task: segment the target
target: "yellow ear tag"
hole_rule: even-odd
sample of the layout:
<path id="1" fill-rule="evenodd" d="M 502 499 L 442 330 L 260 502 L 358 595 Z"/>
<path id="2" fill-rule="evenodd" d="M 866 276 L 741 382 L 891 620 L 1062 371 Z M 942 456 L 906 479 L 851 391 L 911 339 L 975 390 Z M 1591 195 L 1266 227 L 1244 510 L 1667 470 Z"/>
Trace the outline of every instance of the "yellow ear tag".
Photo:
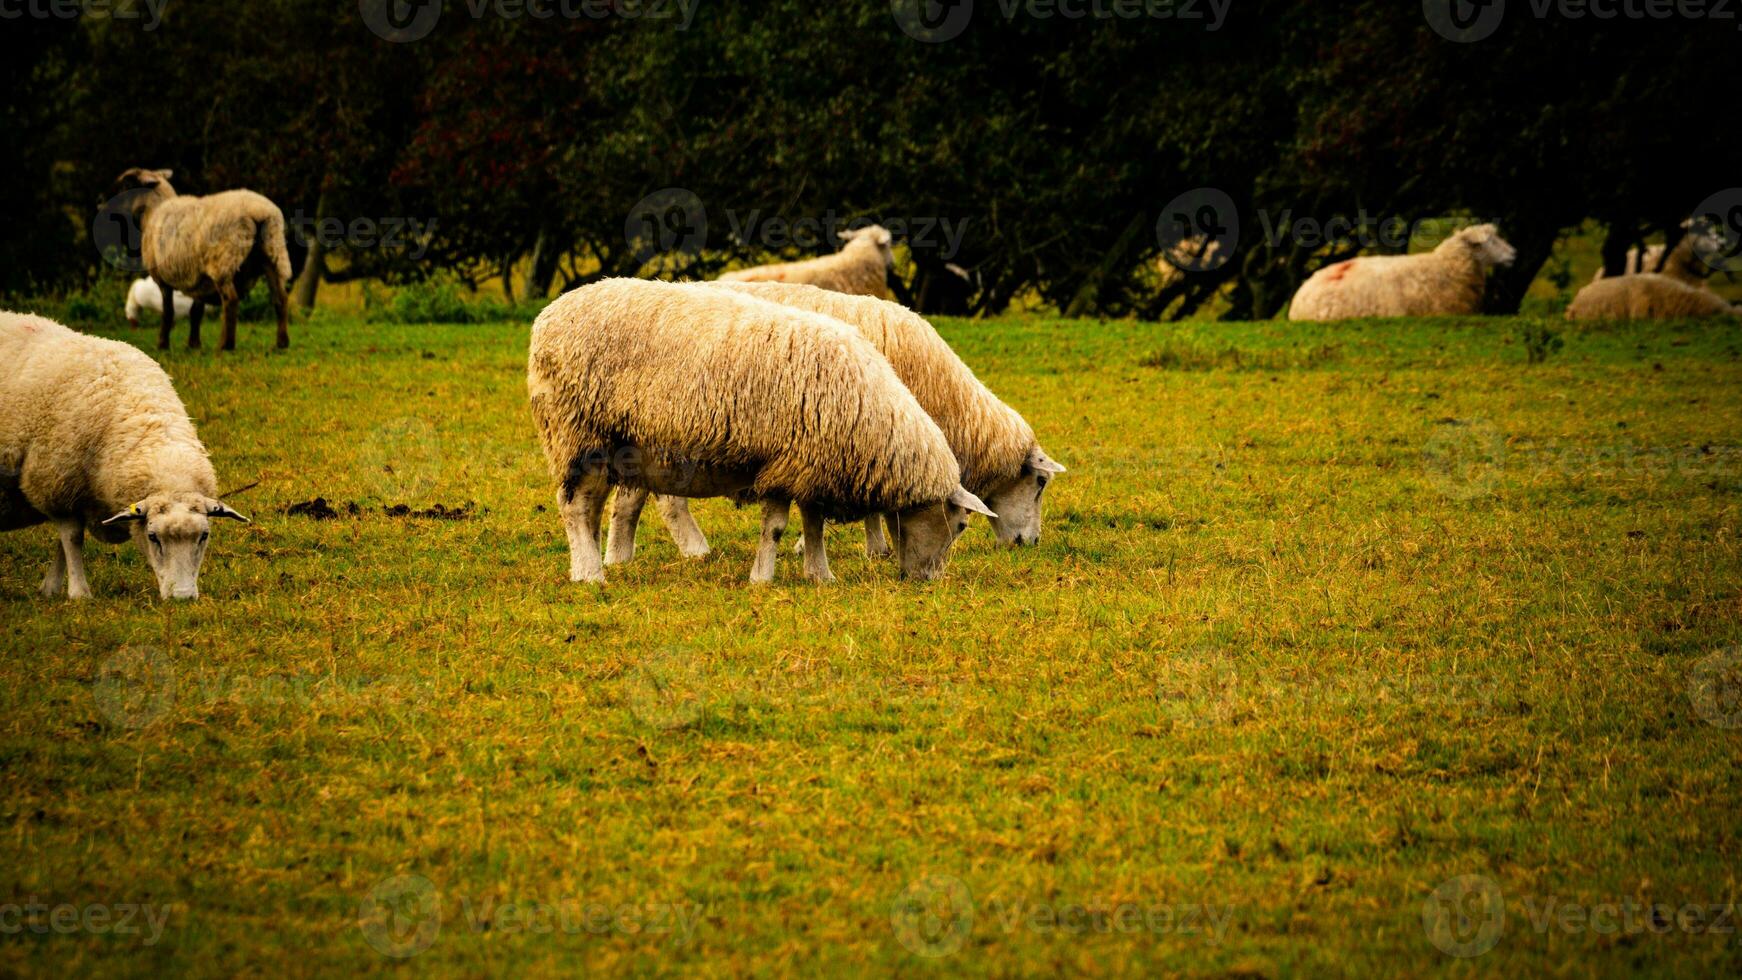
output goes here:
<path id="1" fill-rule="evenodd" d="M 144 502 L 142 501 L 132 505 L 129 509 L 130 514 L 134 516 L 145 516 L 145 509 Z"/>

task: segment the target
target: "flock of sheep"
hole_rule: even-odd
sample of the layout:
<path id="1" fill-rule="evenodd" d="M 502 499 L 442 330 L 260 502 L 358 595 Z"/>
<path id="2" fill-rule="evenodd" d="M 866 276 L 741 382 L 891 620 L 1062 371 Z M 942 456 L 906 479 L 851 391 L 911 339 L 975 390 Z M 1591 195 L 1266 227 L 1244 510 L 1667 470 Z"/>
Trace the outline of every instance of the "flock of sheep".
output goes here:
<path id="1" fill-rule="evenodd" d="M 801 514 L 804 575 L 812 581 L 832 581 L 824 546 L 825 522 L 864 521 L 868 554 L 894 555 L 905 578 L 935 579 L 972 513 L 989 518 L 1000 541 L 1016 547 L 1038 541 L 1045 488 L 1064 469 L 1042 450 L 1029 423 L 982 384 L 925 319 L 892 301 L 886 285 L 892 242 L 888 230 L 874 226 L 849 232 L 842 251 L 823 258 L 744 270 L 704 284 L 610 279 L 567 292 L 544 309 L 532 327 L 528 365 L 530 403 L 569 541 L 571 580 L 603 583 L 605 566 L 633 559 L 635 526 L 650 494 L 683 555 L 706 555 L 708 542 L 687 508 L 690 498 L 722 497 L 761 507 L 762 529 L 749 580 L 769 583 L 793 504 Z M 164 598 L 194 599 L 212 520 L 248 520 L 218 499 L 214 471 L 183 405 L 159 364 L 131 345 L 83 335 L 39 316 L 0 314 L 0 531 L 53 522 L 60 540 L 41 592 L 90 597 L 82 550 L 87 531 L 113 544 L 131 537 L 148 558 Z M 188 316 L 193 347 L 206 303 L 222 304 L 225 350 L 234 348 L 239 298 L 261 277 L 269 284 L 278 320 L 277 346 L 288 347 L 286 285 L 291 275 L 282 214 L 269 200 L 248 190 L 181 198 L 169 184 L 170 172 L 135 169 L 123 173 L 115 191 L 139 226 L 146 279 L 133 284 L 126 307 L 131 322 L 145 309 L 159 313 L 159 347 L 167 347 L 176 316 Z M 1516 256 L 1492 224 L 1457 232 L 1430 254 L 1356 258 L 1321 269 L 1298 290 L 1289 315 L 1298 320 L 1477 313 L 1488 271 Z M 1694 225 L 1674 249 L 1631 256 L 1628 275 L 1599 278 L 1579 292 L 1567 314 L 1575 319 L 1707 316 L 1739 312 L 1704 286 L 1711 269 L 1695 250 L 1716 247 L 1711 228 Z M 601 547 L 600 526 L 606 500 L 616 492 L 608 539 Z"/>

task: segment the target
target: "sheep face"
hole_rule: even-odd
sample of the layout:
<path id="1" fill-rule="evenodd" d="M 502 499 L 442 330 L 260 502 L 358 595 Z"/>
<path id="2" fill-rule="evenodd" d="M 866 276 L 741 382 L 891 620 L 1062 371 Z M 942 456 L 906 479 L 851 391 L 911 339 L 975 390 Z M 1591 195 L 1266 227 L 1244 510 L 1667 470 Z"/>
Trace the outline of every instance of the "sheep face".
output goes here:
<path id="1" fill-rule="evenodd" d="M 840 232 L 840 238 L 849 243 L 857 239 L 866 239 L 876 246 L 882 256 L 886 267 L 893 265 L 892 237 L 890 232 L 881 226 L 871 225 L 860 229 Z"/>
<path id="2" fill-rule="evenodd" d="M 1049 458 L 1040 447 L 1034 446 L 1018 477 L 987 494 L 986 503 L 998 515 L 990 520 L 1001 544 L 1013 547 L 1036 544 L 1039 540 L 1043 509 L 1044 492 L 1054 476 L 1065 471 L 1064 467 Z"/>
<path id="3" fill-rule="evenodd" d="M 1496 225 L 1484 224 L 1465 229 L 1456 236 L 1472 253 L 1483 268 L 1491 268 L 1497 266 L 1510 266 L 1516 259 L 1516 249 L 1499 236 Z"/>
<path id="4" fill-rule="evenodd" d="M 109 202 L 121 201 L 121 206 L 129 209 L 136 219 L 145 208 L 160 200 L 175 196 L 175 192 L 168 182 L 174 171 L 131 168 L 118 177 L 109 195 Z M 116 206 L 110 203 L 98 206 Z"/>
<path id="5" fill-rule="evenodd" d="M 979 513 L 991 518 L 997 517 L 978 497 L 959 487 L 952 495 L 943 501 L 905 509 L 896 513 L 896 549 L 900 560 L 901 574 L 904 579 L 933 580 L 942 575 L 950 547 L 966 527 L 970 513 Z"/>
<path id="6" fill-rule="evenodd" d="M 218 501 L 196 493 L 174 493 L 151 496 L 103 522 L 104 525 L 129 524 L 135 542 L 146 556 L 158 580 L 161 598 L 189 600 L 198 598 L 198 576 L 209 539 L 210 521 L 219 518 L 248 520 Z"/>

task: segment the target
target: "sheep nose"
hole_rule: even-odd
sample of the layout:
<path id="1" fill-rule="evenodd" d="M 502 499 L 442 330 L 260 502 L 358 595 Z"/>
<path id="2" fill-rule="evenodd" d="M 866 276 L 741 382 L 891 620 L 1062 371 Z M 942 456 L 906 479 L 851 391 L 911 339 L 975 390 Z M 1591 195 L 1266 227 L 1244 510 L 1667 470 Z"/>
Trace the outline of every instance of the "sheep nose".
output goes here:
<path id="1" fill-rule="evenodd" d="M 167 598 L 178 600 L 193 600 L 198 598 L 198 590 L 196 586 L 195 588 L 178 588 L 172 589 Z"/>

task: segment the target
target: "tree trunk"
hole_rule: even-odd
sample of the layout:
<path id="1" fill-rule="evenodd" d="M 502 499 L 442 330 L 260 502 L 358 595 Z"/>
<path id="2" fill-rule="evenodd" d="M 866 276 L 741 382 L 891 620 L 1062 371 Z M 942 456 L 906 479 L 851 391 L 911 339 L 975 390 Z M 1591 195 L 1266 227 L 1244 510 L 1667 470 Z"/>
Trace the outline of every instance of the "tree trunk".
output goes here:
<path id="1" fill-rule="evenodd" d="M 1531 285 L 1552 254 L 1560 233 L 1559 226 L 1543 225 L 1515 227 L 1507 239 L 1516 248 L 1517 256 L 1512 266 L 1497 268 L 1490 276 L 1485 294 L 1484 312 L 1499 315 L 1517 315 Z"/>
<path id="2" fill-rule="evenodd" d="M 315 307 L 318 288 L 326 272 L 325 249 L 319 229 L 321 222 L 329 211 L 329 193 L 323 189 L 317 201 L 314 227 L 315 233 L 311 235 L 303 267 L 293 287 L 293 298 L 298 308 L 308 312 Z"/>
<path id="3" fill-rule="evenodd" d="M 1104 283 L 1124 259 L 1139 234 L 1146 225 L 1145 216 L 1141 213 L 1134 216 L 1128 225 L 1095 268 L 1089 274 L 1062 314 L 1069 318 L 1078 318 L 1093 315 L 1100 310 L 1099 296 Z"/>
<path id="4" fill-rule="evenodd" d="M 528 278 L 524 290 L 528 299 L 543 299 L 549 296 L 551 286 L 557 273 L 560 257 L 555 235 L 547 229 L 541 228 L 535 241 Z"/>

